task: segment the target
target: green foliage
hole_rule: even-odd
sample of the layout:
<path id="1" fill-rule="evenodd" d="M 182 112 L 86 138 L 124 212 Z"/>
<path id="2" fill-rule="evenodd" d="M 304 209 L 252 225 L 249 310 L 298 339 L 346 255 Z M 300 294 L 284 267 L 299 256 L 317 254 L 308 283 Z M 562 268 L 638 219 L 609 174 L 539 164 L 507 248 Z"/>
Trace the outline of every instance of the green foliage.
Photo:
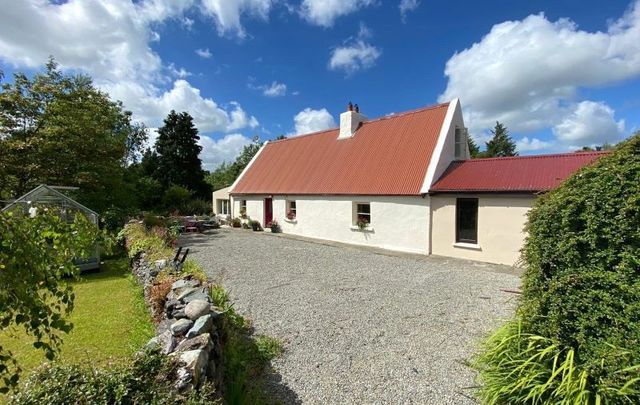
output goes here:
<path id="1" fill-rule="evenodd" d="M 189 201 L 185 203 L 180 212 L 185 215 L 209 215 L 212 211 L 212 207 L 211 200 L 208 201 L 200 199 L 195 199 Z"/>
<path id="2" fill-rule="evenodd" d="M 62 341 L 60 332 L 68 332 L 73 327 L 65 317 L 73 308 L 74 295 L 72 287 L 67 283 L 62 282 L 63 277 L 79 275 L 79 270 L 73 263 L 74 258 L 87 258 L 91 256 L 97 242 L 103 238 L 103 234 L 83 215 L 77 214 L 71 224 L 52 210 L 42 209 L 33 217 L 22 215 L 19 211 L 9 212 L 0 212 L 0 291 L 0 324 L 3 330 L 13 325 L 23 330 L 33 341 L 34 348 L 42 350 L 48 359 L 53 359 L 57 352 Z M 12 354 L 0 347 L 0 375 L 3 384 L 0 388 L 0 392 L 5 392 L 18 381 L 19 367 L 13 360 Z"/>
<path id="3" fill-rule="evenodd" d="M 11 398 L 11 403 L 20 405 L 61 404 L 201 404 L 210 404 L 215 400 L 213 387 L 209 385 L 186 396 L 182 396 L 174 390 L 167 377 L 175 373 L 175 365 L 165 356 L 152 352 L 136 355 L 130 364 L 125 366 L 113 366 L 109 368 L 95 368 L 90 365 L 85 366 L 67 365 L 56 363 L 45 365 L 29 378 L 21 388 L 20 392 Z"/>
<path id="4" fill-rule="evenodd" d="M 211 185 L 213 190 L 216 190 L 230 186 L 239 176 L 245 168 L 262 147 L 262 143 L 260 142 L 260 138 L 256 136 L 249 145 L 245 145 L 242 151 L 231 165 L 224 162 L 217 168 L 207 176 L 206 181 Z"/>
<path id="5" fill-rule="evenodd" d="M 186 205 L 190 201 L 192 193 L 187 189 L 181 186 L 177 185 L 172 185 L 165 191 L 162 202 L 164 207 L 171 212 L 174 211 L 181 211 Z"/>
<path id="6" fill-rule="evenodd" d="M 198 132 L 193 123 L 193 119 L 187 112 L 177 113 L 172 110 L 164 121 L 164 125 L 158 129 L 158 136 L 155 146 L 155 151 L 157 155 L 157 167 L 152 175 L 165 189 L 171 185 L 178 185 L 192 191 L 197 195 L 204 198 L 208 198 L 210 189 L 204 180 L 204 173 L 199 155 L 202 149 L 198 143 L 199 137 Z"/>
<path id="7" fill-rule="evenodd" d="M 528 237 L 521 253 L 526 270 L 523 280 L 523 293 L 517 316 L 521 324 L 516 335 L 509 327 L 500 332 L 514 341 L 508 347 L 497 345 L 495 336 L 479 363 L 486 392 L 495 392 L 518 385 L 523 391 L 513 397 L 502 397 L 497 402 L 517 403 L 525 397 L 547 398 L 543 402 L 553 403 L 562 400 L 588 403 L 600 401 L 611 403 L 639 403 L 640 399 L 640 216 L 640 133 L 616 147 L 614 152 L 570 177 L 557 189 L 538 199 L 530 213 L 527 227 Z M 533 339 L 542 343 L 533 350 L 526 351 Z M 566 363 L 564 371 L 555 371 Z M 518 364 L 522 364 L 517 372 L 513 371 Z M 491 355 L 491 347 L 499 351 Z M 545 355 L 533 356 L 544 351 Z"/>
<path id="8" fill-rule="evenodd" d="M 277 357 L 281 355 L 284 351 L 282 343 L 278 340 L 272 337 L 264 335 L 259 335 L 255 337 L 255 342 L 259 357 L 264 362 L 268 362 Z"/>
<path id="9" fill-rule="evenodd" d="M 481 154 L 481 157 L 497 157 L 518 156 L 515 143 L 510 136 L 506 127 L 501 122 L 496 122 L 496 126 L 492 131 L 493 137 L 490 141 L 486 143 L 486 151 Z"/>
<path id="10" fill-rule="evenodd" d="M 470 154 L 470 156 L 472 159 L 480 157 L 480 152 L 479 147 L 473 139 L 469 136 L 467 139 L 468 146 Z"/>
<path id="11" fill-rule="evenodd" d="M 131 122 L 131 113 L 124 111 L 122 104 L 110 100 L 108 95 L 95 87 L 89 77 L 81 75 L 69 76 L 62 74 L 54 61 L 50 60 L 44 73 L 38 73 L 31 79 L 21 73 L 15 73 L 13 83 L 3 83 L 0 92 L 0 148 L 0 197 L 15 197 L 23 194 L 40 184 L 76 186 L 83 190 L 76 197 L 80 202 L 100 213 L 114 207 L 122 209 L 135 206 L 135 194 L 124 176 L 126 164 L 136 159 L 147 136 L 145 127 Z"/>
<path id="12" fill-rule="evenodd" d="M 175 236 L 168 232 L 166 228 L 162 228 L 156 227 L 149 230 L 144 224 L 136 223 L 132 223 L 125 226 L 120 233 L 119 237 L 124 240 L 127 253 L 130 258 L 134 258 L 141 253 L 146 253 L 149 260 L 154 260 L 165 259 L 172 256 L 173 252 L 169 243 Z"/>
<path id="13" fill-rule="evenodd" d="M 511 321 L 502 327 L 486 341 L 481 355 L 474 359 L 474 366 L 480 370 L 482 384 L 478 394 L 484 404 L 579 404 L 602 403 L 637 403 L 640 393 L 640 378 L 638 374 L 639 367 L 625 367 L 629 352 L 619 352 L 618 360 L 623 364 L 616 370 L 619 382 L 615 385 L 594 381 L 589 369 L 580 365 L 575 349 L 566 347 L 548 338 L 523 332 L 521 322 Z"/>

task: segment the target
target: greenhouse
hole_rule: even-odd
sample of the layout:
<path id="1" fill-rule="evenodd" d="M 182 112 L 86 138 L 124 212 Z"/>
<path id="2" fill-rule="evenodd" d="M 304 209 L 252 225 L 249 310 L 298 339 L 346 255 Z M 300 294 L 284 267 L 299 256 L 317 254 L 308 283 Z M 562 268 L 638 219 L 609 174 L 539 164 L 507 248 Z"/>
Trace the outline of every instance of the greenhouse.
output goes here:
<path id="1" fill-rule="evenodd" d="M 90 222 L 98 225 L 98 214 L 94 211 L 88 208 L 74 200 L 60 191 L 72 191 L 78 189 L 74 187 L 66 187 L 45 185 L 41 185 L 15 200 L 9 201 L 2 211 L 19 211 L 34 217 L 38 209 L 47 208 L 53 208 L 57 209 L 65 220 L 71 222 L 77 213 L 85 215 Z M 99 248 L 96 246 L 93 256 L 85 260 L 77 260 L 76 264 L 81 271 L 99 269 L 100 265 L 100 255 Z"/>

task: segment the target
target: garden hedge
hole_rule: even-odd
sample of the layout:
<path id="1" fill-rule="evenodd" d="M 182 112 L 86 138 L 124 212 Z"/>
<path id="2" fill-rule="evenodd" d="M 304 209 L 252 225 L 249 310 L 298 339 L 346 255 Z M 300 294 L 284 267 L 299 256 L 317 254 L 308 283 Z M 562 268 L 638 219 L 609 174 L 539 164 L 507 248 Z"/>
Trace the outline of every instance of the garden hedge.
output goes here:
<path id="1" fill-rule="evenodd" d="M 522 258 L 526 269 L 523 279 L 523 293 L 517 313 L 517 318 L 490 339 L 479 359 L 481 379 L 495 387 L 484 386 L 480 394 L 486 402 L 526 402 L 527 390 L 538 390 L 540 402 L 576 401 L 581 403 L 599 400 L 612 403 L 640 403 L 640 133 L 615 147 L 612 153 L 604 156 L 567 179 L 559 188 L 540 197 L 530 212 L 526 229 L 528 236 L 522 251 Z M 573 392 L 574 398 L 558 397 L 559 389 L 569 374 L 556 373 L 559 364 L 565 362 L 567 356 L 571 356 L 571 374 L 583 380 Z M 544 347 L 553 348 L 554 356 L 546 357 L 544 368 L 548 369 L 548 373 L 530 374 L 532 367 L 540 367 Z M 501 376 L 519 375 L 521 381 L 500 381 Z M 515 359 L 526 365 L 513 374 Z M 505 339 L 510 339 L 518 344 L 505 344 Z M 531 348 L 543 342 L 539 350 Z M 523 383 L 526 373 L 531 379 Z"/>

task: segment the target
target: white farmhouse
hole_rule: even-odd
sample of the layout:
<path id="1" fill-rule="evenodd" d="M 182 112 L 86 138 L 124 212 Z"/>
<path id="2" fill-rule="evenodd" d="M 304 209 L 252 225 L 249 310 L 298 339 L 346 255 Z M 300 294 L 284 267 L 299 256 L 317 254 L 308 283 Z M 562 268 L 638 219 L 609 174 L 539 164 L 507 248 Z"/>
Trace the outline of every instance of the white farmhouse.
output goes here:
<path id="1" fill-rule="evenodd" d="M 599 153 L 582 153 L 526 157 L 469 160 L 466 131 L 459 100 L 371 120 L 349 105 L 347 111 L 341 114 L 339 128 L 266 143 L 231 187 L 232 216 L 244 213 L 265 225 L 276 219 L 285 233 L 314 238 L 421 254 L 435 254 L 511 265 L 516 264 L 524 236 L 523 229 L 527 214 L 537 193 L 551 189 L 574 171 L 598 157 Z"/>

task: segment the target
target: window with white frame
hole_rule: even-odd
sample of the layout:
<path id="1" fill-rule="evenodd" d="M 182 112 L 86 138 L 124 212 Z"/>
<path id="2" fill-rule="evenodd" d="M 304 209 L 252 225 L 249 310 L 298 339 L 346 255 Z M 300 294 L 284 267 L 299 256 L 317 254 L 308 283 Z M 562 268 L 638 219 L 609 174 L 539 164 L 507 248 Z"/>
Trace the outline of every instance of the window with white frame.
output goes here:
<path id="1" fill-rule="evenodd" d="M 294 200 L 287 200 L 286 205 L 286 215 L 287 219 L 292 220 L 296 218 L 297 214 L 297 210 L 296 201 Z"/>
<path id="2" fill-rule="evenodd" d="M 460 127 L 455 127 L 455 159 L 462 159 L 466 157 L 466 152 L 467 132 L 466 128 Z"/>
<path id="3" fill-rule="evenodd" d="M 367 228 L 371 223 L 371 210 L 370 203 L 356 202 L 354 205 L 354 212 L 353 225 L 357 226 L 358 228 L 363 229 Z"/>
<path id="4" fill-rule="evenodd" d="M 240 212 L 239 212 L 241 217 L 245 217 L 247 213 L 246 209 L 247 207 L 247 201 L 246 199 L 242 199 L 241 201 L 240 199 Z"/>
<path id="5" fill-rule="evenodd" d="M 230 214 L 229 205 L 229 200 L 219 200 L 220 206 L 219 210 L 219 214 L 225 215 L 229 215 Z"/>

